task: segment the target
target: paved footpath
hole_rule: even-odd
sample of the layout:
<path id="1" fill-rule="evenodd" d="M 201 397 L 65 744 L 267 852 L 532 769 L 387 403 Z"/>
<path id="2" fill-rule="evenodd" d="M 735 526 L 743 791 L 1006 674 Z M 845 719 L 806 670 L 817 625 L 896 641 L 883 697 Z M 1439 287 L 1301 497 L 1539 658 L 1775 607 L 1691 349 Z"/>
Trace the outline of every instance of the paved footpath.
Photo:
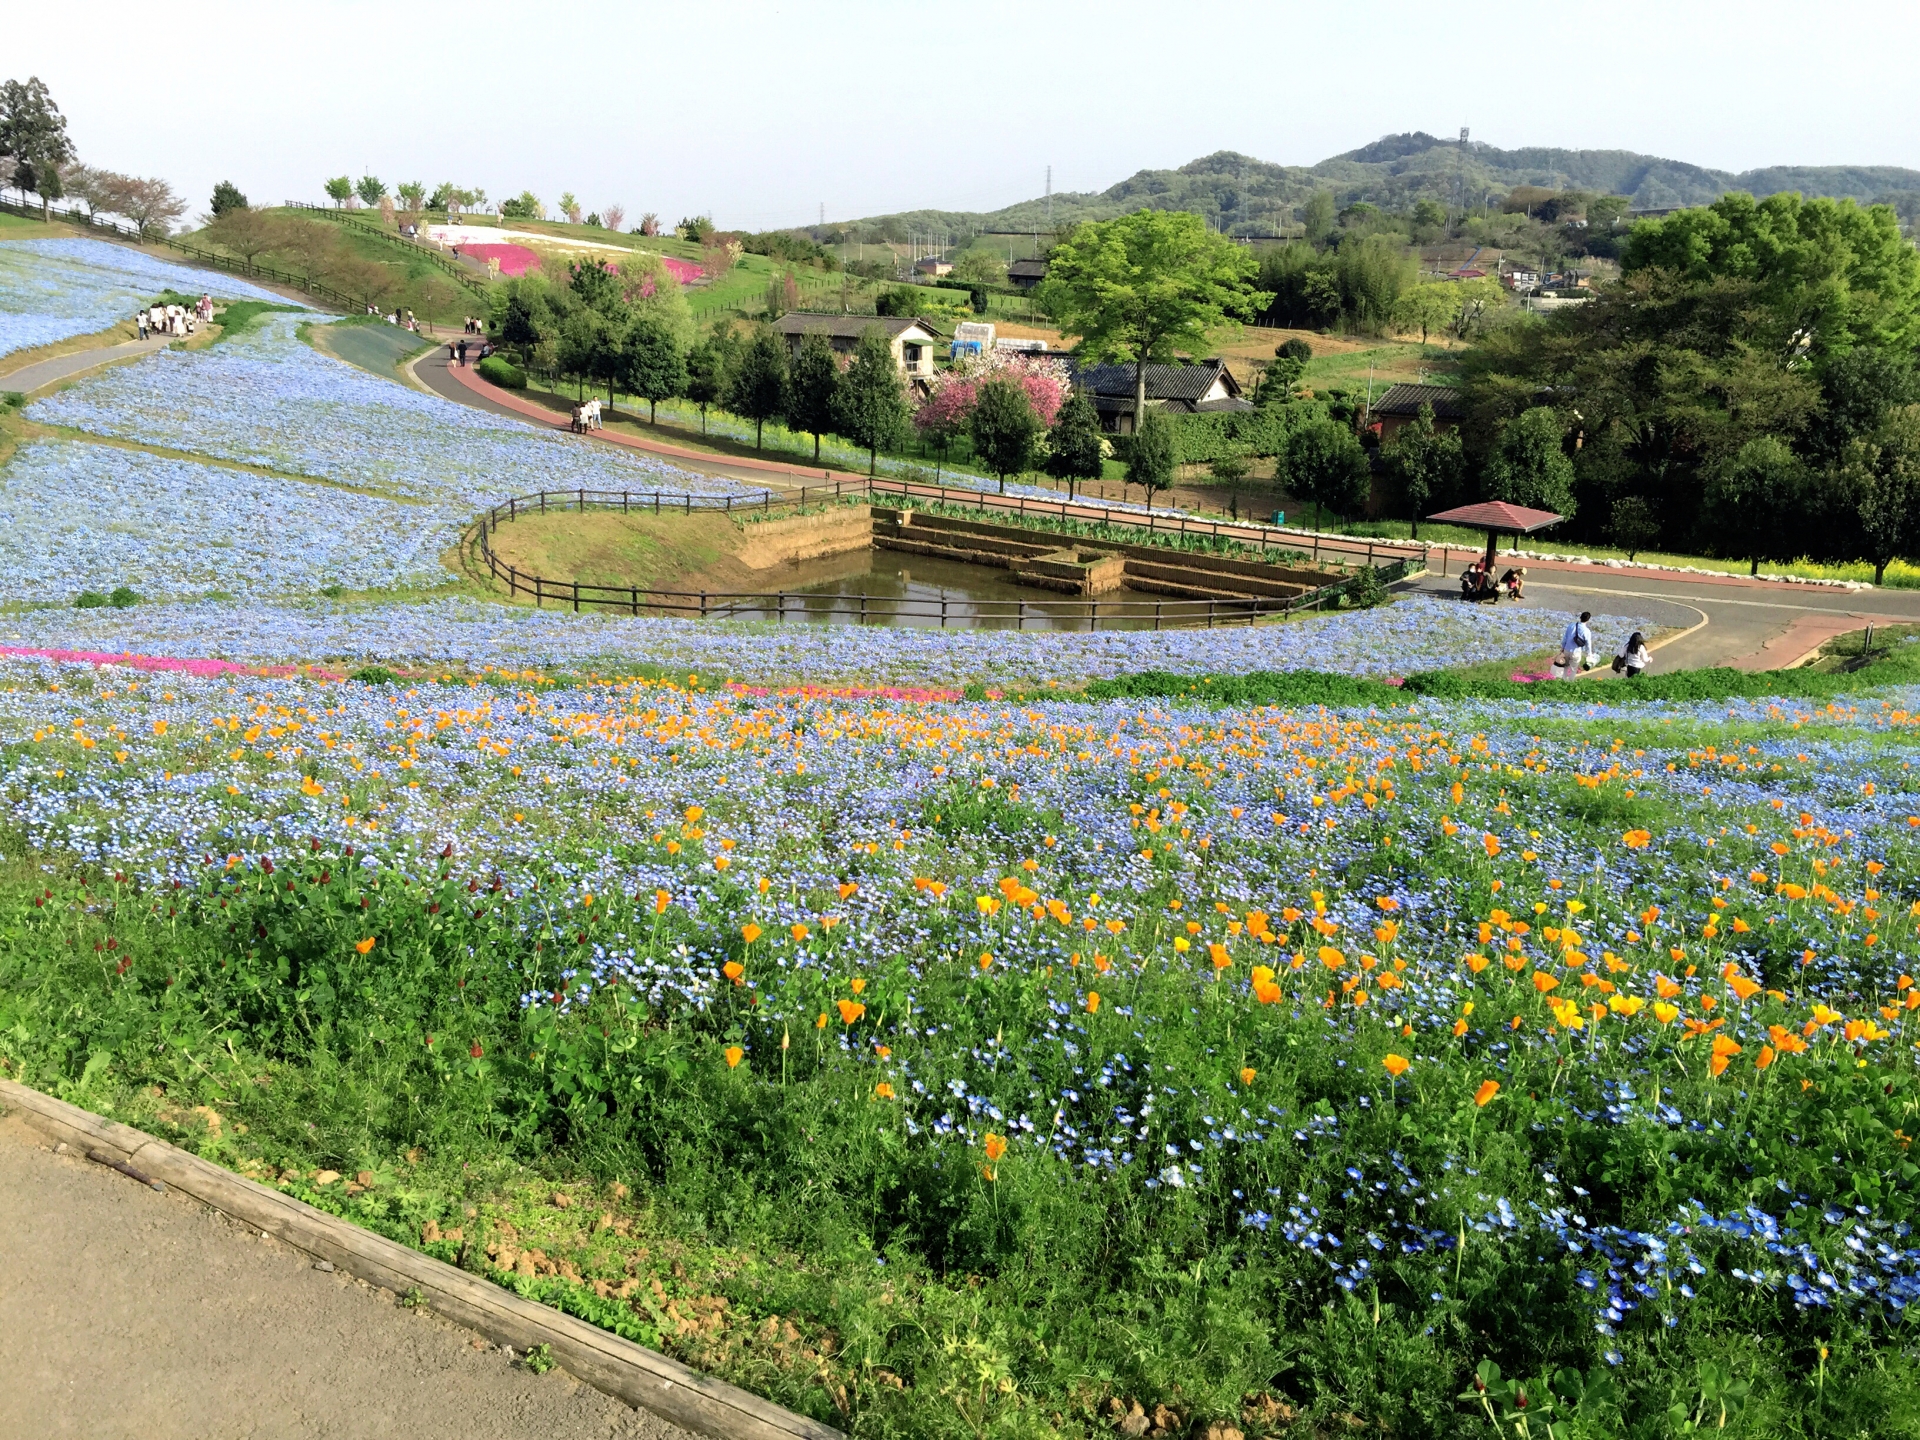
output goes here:
<path id="1" fill-rule="evenodd" d="M 1725 576 L 1684 575 L 1647 569 L 1591 566 L 1528 559 L 1527 596 L 1554 609 L 1632 615 L 1672 631 L 1693 631 L 1673 639 L 1655 652 L 1653 673 L 1712 665 L 1759 671 L 1792 665 L 1835 636 L 1875 624 L 1920 622 L 1920 591 L 1881 588 L 1857 590 Z M 1425 575 L 1412 588 L 1438 595 L 1458 596 L 1458 565 L 1451 576 Z M 1557 644 L 1558 633 L 1544 637 L 1545 645 Z"/>
<path id="2" fill-rule="evenodd" d="M 0 376 L 0 390 L 28 394 L 87 370 L 122 359 L 136 357 L 164 349 L 177 337 L 155 334 L 145 341 L 133 340 L 114 345 L 74 352 L 31 364 Z"/>
<path id="3" fill-rule="evenodd" d="M 73 1152 L 55 1154 L 42 1134 L 15 1117 L 0 1121 L 0 1436 L 98 1440 L 200 1440 L 204 1437 L 406 1437 L 410 1440 L 565 1440 L 690 1440 L 686 1433 L 555 1371 L 537 1376 L 463 1328 L 343 1275 L 315 1271 L 310 1257 L 173 1192 L 163 1196 Z"/>

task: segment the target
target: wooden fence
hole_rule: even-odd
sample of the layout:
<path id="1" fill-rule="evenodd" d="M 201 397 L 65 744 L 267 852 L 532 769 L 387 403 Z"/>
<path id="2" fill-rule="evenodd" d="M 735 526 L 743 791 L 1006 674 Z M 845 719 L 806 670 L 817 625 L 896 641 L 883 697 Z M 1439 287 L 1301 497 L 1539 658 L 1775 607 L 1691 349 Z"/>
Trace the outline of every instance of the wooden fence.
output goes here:
<path id="1" fill-rule="evenodd" d="M 52 209 L 51 216 L 61 222 L 136 244 L 160 244 L 203 265 L 251 278 L 267 280 L 301 290 L 343 310 L 356 311 L 364 308 L 363 302 L 315 278 L 221 254 L 161 232 L 149 231 L 77 211 Z M 9 199 L 0 191 L 0 210 L 34 219 L 41 218 L 41 207 Z"/>
<path id="2" fill-rule="evenodd" d="M 1177 516 L 1148 517 L 1110 507 L 1047 502 L 860 477 L 755 497 L 697 496 L 688 493 L 572 490 L 539 492 L 502 501 L 483 514 L 475 524 L 476 540 L 490 576 L 508 585 L 510 596 L 529 595 L 539 608 L 550 601 L 578 612 L 584 607 L 716 618 L 818 619 L 863 624 L 879 620 L 919 621 L 940 626 L 1012 620 L 1021 631 L 1030 623 L 1097 631 L 1101 625 L 1157 629 L 1250 625 L 1262 617 L 1320 608 L 1348 585 L 1344 578 L 1291 598 L 987 600 L 778 592 L 703 592 L 556 580 L 519 570 L 496 555 L 490 543 L 499 526 L 525 515 L 594 508 L 632 513 L 767 513 L 856 497 L 871 501 L 937 500 L 995 513 L 1111 523 L 1158 534 L 1198 535 L 1259 545 L 1259 535 L 1303 539 L 1268 527 L 1199 521 Z M 1363 563 L 1388 584 L 1425 565 L 1426 547 L 1359 542 L 1329 540 L 1324 552 L 1332 560 L 1338 543 L 1352 563 Z"/>
<path id="3" fill-rule="evenodd" d="M 298 210 L 341 224 L 358 232 L 399 247 L 439 268 L 461 284 L 483 298 L 490 296 L 490 281 L 477 275 L 440 249 L 387 229 L 382 225 L 362 219 L 349 211 L 287 199 L 282 207 Z"/>

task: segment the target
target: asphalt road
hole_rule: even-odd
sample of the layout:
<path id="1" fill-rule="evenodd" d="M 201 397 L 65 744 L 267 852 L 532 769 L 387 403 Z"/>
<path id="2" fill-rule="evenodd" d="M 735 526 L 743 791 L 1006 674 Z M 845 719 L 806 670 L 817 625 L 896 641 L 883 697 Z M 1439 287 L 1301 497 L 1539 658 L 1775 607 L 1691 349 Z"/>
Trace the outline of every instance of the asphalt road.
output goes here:
<path id="1" fill-rule="evenodd" d="M 145 341 L 132 340 L 114 345 L 75 352 L 25 366 L 0 376 L 0 390 L 29 394 L 56 382 L 118 360 L 132 358 L 166 348 L 175 337 L 155 334 Z"/>
<path id="2" fill-rule="evenodd" d="M 1875 623 L 1920 622 L 1920 591 L 1877 589 L 1861 591 L 1749 581 L 1737 576 L 1724 581 L 1580 567 L 1550 567 L 1531 561 L 1525 587 L 1529 598 L 1554 609 L 1632 615 L 1671 631 L 1693 630 L 1656 650 L 1652 673 L 1725 664 L 1744 669 L 1778 668 L 1796 662 L 1828 638 Z M 1458 596 L 1458 576 L 1427 575 L 1408 588 L 1428 593 Z"/>
<path id="3" fill-rule="evenodd" d="M 199 1440 L 203 1437 L 407 1437 L 411 1440 L 691 1440 L 684 1432 L 554 1370 L 539 1376 L 461 1327 L 341 1274 L 316 1272 L 309 1256 L 172 1192 L 163 1196 L 74 1153 L 55 1154 L 42 1134 L 14 1116 L 0 1125 L 0 1436 L 110 1440 Z"/>

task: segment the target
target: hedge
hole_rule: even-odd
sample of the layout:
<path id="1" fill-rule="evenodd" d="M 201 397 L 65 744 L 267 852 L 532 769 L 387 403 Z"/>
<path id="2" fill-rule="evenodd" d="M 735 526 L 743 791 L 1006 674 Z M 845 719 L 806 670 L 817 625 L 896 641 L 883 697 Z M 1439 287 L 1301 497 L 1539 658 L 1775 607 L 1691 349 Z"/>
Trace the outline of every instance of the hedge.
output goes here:
<path id="1" fill-rule="evenodd" d="M 510 389 L 526 389 L 527 380 L 524 372 L 498 355 L 491 355 L 479 361 L 475 372 L 483 379 L 499 387 Z"/>

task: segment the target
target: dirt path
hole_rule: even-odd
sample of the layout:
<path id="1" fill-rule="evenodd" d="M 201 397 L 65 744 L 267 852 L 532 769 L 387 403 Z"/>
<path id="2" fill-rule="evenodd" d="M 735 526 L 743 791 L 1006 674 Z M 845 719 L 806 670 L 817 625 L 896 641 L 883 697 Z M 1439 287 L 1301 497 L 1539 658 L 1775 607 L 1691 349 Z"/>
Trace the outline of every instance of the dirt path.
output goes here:
<path id="1" fill-rule="evenodd" d="M 172 1437 L 408 1437 L 412 1440 L 584 1440 L 588 1437 L 689 1440 L 685 1433 L 554 1371 L 537 1376 L 462 1328 L 341 1275 L 317 1272 L 308 1257 L 176 1194 L 161 1195 L 78 1155 L 52 1153 L 40 1133 L 16 1117 L 0 1120 L 0 1429 L 0 1435 L 168 1440 Z"/>

